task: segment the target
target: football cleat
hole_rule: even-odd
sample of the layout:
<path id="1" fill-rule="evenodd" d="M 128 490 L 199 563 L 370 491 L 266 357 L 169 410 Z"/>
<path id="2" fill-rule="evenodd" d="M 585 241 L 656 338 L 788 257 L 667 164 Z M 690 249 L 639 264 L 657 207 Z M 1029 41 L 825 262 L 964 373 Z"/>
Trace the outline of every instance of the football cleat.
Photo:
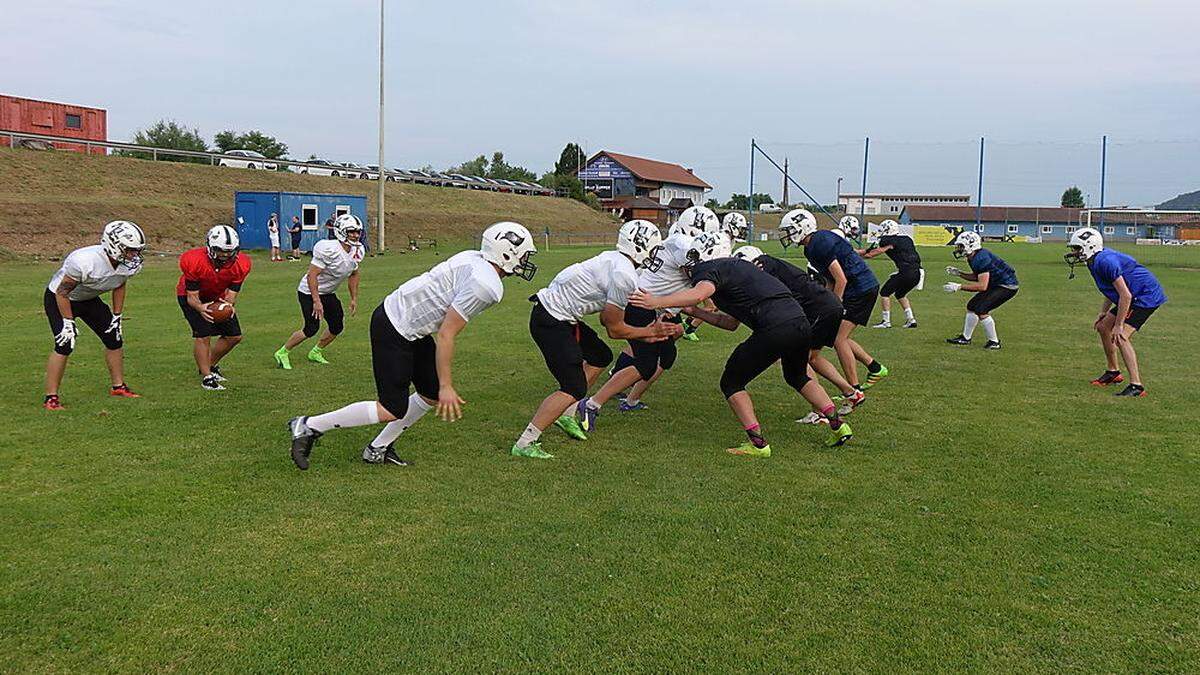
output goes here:
<path id="1" fill-rule="evenodd" d="M 914 319 L 905 322 L 903 327 L 909 329 L 914 329 L 918 327 L 918 322 Z"/>
<path id="2" fill-rule="evenodd" d="M 828 419 L 816 411 L 812 411 L 803 417 L 795 420 L 797 423 L 813 425 L 828 424 Z"/>
<path id="3" fill-rule="evenodd" d="M 946 341 L 947 343 L 957 345 L 967 345 L 971 344 L 971 339 L 967 338 L 960 334 L 953 338 L 948 338 Z"/>
<path id="4" fill-rule="evenodd" d="M 210 373 L 215 377 L 218 382 L 224 382 L 228 381 L 226 377 L 224 377 L 218 365 L 213 363 L 210 368 Z"/>
<path id="5" fill-rule="evenodd" d="M 560 417 L 555 421 L 555 425 L 561 429 L 569 436 L 577 440 L 587 440 L 587 436 L 577 420 L 572 416 L 565 415 Z"/>
<path id="6" fill-rule="evenodd" d="M 648 405 L 641 401 L 631 404 L 626 400 L 621 400 L 618 409 L 619 412 L 630 412 L 643 411 L 649 409 Z"/>
<path id="7" fill-rule="evenodd" d="M 862 389 L 864 390 L 873 386 L 889 375 L 889 370 L 882 364 L 880 364 L 880 370 L 874 373 L 868 373 L 866 380 L 863 385 Z"/>
<path id="8" fill-rule="evenodd" d="M 1130 383 L 1121 391 L 1114 395 L 1116 396 L 1121 397 L 1146 397 L 1148 394 L 1143 386 L 1138 384 L 1134 384 Z"/>
<path id="9" fill-rule="evenodd" d="M 540 442 L 534 442 L 523 448 L 519 447 L 514 443 L 509 453 L 513 456 L 541 459 L 551 459 L 555 456 L 542 450 Z"/>
<path id="10" fill-rule="evenodd" d="M 399 466 L 410 466 L 411 462 L 403 459 L 396 453 L 392 444 L 382 447 L 377 447 L 369 444 L 363 449 L 362 456 L 363 461 L 370 464 L 389 464 Z"/>
<path id="11" fill-rule="evenodd" d="M 825 441 L 826 447 L 837 447 L 843 445 L 852 438 L 853 434 L 852 430 L 849 424 L 842 420 L 841 425 L 835 429 L 831 429 L 830 434 Z"/>
<path id="12" fill-rule="evenodd" d="M 323 434 L 309 428 L 306 423 L 308 417 L 295 417 L 288 421 L 288 428 L 292 438 L 291 451 L 292 460 L 299 469 L 307 470 L 309 466 L 309 458 L 312 448 L 317 441 Z"/>
<path id="13" fill-rule="evenodd" d="M 307 359 L 310 361 L 315 363 L 327 365 L 331 363 L 324 357 L 323 349 L 319 345 L 314 347 L 307 353 Z"/>
<path id="14" fill-rule="evenodd" d="M 997 350 L 1001 349 L 1001 344 L 999 341 L 989 340 L 984 344 L 984 349 L 993 350 Z"/>
<path id="15" fill-rule="evenodd" d="M 281 369 L 288 370 L 292 369 L 290 362 L 290 352 L 284 347 L 282 347 L 274 353 L 274 358 L 277 364 Z"/>
<path id="16" fill-rule="evenodd" d="M 61 403 L 59 396 L 55 393 L 50 395 L 46 395 L 44 399 L 43 408 L 47 410 L 63 410 L 66 408 Z"/>
<path id="17" fill-rule="evenodd" d="M 854 395 L 839 394 L 833 397 L 833 401 L 844 401 L 850 398 L 854 398 L 856 396 Z M 852 385 L 857 393 L 862 393 L 864 388 L 860 385 Z"/>
<path id="18" fill-rule="evenodd" d="M 111 387 L 109 396 L 129 398 L 140 398 L 141 396 L 130 389 L 125 383 Z"/>
<path id="19" fill-rule="evenodd" d="M 859 406 L 866 402 L 866 398 L 865 393 L 856 390 L 855 393 L 844 398 L 842 405 L 838 408 L 837 412 L 839 416 L 849 415 Z"/>
<path id="20" fill-rule="evenodd" d="M 222 391 L 226 389 L 221 383 L 221 381 L 215 373 L 201 379 L 201 385 L 203 389 L 211 391 Z"/>
<path id="21" fill-rule="evenodd" d="M 688 341 L 693 342 L 699 342 L 700 338 L 696 332 L 686 332 L 686 331 L 682 334 L 681 338 Z"/>
<path id="22" fill-rule="evenodd" d="M 760 448 L 755 446 L 751 442 L 747 441 L 734 448 L 727 448 L 727 452 L 734 455 L 755 457 L 762 458 L 769 458 L 771 455 L 771 449 L 769 445 Z"/>
<path id="23" fill-rule="evenodd" d="M 872 326 L 872 328 L 879 329 L 887 329 L 892 327 L 891 321 L 880 321 L 880 322 Z"/>
<path id="24" fill-rule="evenodd" d="M 1111 384 L 1124 382 L 1124 378 L 1119 370 L 1106 370 L 1102 375 L 1092 380 L 1091 384 L 1095 386 L 1106 386 Z"/>
<path id="25" fill-rule="evenodd" d="M 586 403 L 588 399 L 580 400 L 576 407 L 575 419 L 580 427 L 584 432 L 591 432 L 595 430 L 596 426 L 596 421 L 599 414 L 599 409 L 592 409 L 588 407 Z"/>

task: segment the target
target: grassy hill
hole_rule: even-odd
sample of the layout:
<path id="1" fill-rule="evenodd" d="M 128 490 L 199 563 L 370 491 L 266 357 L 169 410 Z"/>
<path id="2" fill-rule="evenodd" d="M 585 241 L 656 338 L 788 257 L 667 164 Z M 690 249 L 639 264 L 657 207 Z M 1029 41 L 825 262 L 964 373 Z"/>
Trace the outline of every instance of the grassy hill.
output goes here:
<path id="1" fill-rule="evenodd" d="M 1 148 L 0 157 L 0 249 L 19 254 L 60 254 L 78 246 L 94 242 L 103 223 L 116 219 L 132 219 L 146 230 L 154 250 L 174 251 L 199 242 L 203 232 L 213 224 L 232 221 L 233 193 L 239 190 L 270 190 L 367 195 L 370 213 L 374 214 L 377 183 L 337 178 L 100 156 Z M 385 200 L 389 245 L 394 247 L 406 242 L 409 234 L 462 240 L 473 239 L 485 225 L 501 220 L 517 220 L 536 232 L 549 225 L 554 232 L 596 232 L 614 228 L 614 219 L 569 199 L 527 196 L 405 184 L 388 184 Z"/>

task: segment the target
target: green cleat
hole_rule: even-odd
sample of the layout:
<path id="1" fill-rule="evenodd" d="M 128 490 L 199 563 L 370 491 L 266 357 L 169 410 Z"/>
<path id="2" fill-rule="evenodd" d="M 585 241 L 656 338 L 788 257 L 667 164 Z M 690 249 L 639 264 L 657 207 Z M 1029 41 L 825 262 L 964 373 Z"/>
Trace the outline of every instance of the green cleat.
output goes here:
<path id="1" fill-rule="evenodd" d="M 889 371 L 886 366 L 880 365 L 880 370 L 876 373 L 869 373 L 863 386 L 864 390 L 873 386 L 889 375 Z"/>
<path id="2" fill-rule="evenodd" d="M 282 347 L 274 353 L 274 358 L 278 366 L 279 367 L 285 370 L 291 370 L 292 368 L 290 361 L 290 354 L 286 347 Z"/>
<path id="3" fill-rule="evenodd" d="M 693 342 L 699 342 L 700 338 L 697 333 L 693 331 L 694 332 L 684 332 L 682 335 L 682 339 Z"/>
<path id="4" fill-rule="evenodd" d="M 574 439 L 586 441 L 587 437 L 584 431 L 575 417 L 566 415 L 560 417 L 555 421 L 555 425 L 562 429 L 567 435 Z"/>
<path id="5" fill-rule="evenodd" d="M 543 451 L 540 442 L 534 442 L 523 448 L 521 448 L 514 444 L 509 452 L 513 456 L 541 459 L 553 459 L 554 455 Z"/>
<path id="6" fill-rule="evenodd" d="M 307 360 L 320 364 L 329 364 L 331 363 L 325 359 L 323 349 L 319 346 L 315 346 L 307 353 Z"/>
<path id="7" fill-rule="evenodd" d="M 755 457 L 762 458 L 767 458 L 771 456 L 771 449 L 769 445 L 759 448 L 747 441 L 736 447 L 726 449 L 727 452 L 734 455 Z"/>
<path id="8" fill-rule="evenodd" d="M 831 429 L 830 435 L 826 439 L 824 444 L 828 447 L 837 447 L 843 445 L 852 438 L 853 434 L 852 430 L 849 424 L 843 421 L 841 425 L 835 429 Z"/>

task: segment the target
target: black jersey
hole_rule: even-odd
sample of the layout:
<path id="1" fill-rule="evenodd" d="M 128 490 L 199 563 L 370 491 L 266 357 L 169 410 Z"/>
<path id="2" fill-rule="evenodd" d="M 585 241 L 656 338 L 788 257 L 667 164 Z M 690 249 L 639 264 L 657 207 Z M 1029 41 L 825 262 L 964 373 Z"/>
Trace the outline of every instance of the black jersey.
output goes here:
<path id="1" fill-rule="evenodd" d="M 912 238 L 902 235 L 888 235 L 880 238 L 879 247 L 892 246 L 885 254 L 893 261 L 900 272 L 915 272 L 921 268 L 921 260 Z"/>
<path id="2" fill-rule="evenodd" d="M 754 262 L 764 271 L 782 282 L 791 292 L 793 296 L 801 305 L 805 313 L 810 319 L 823 313 L 826 308 L 836 307 L 840 312 L 841 303 L 833 293 L 824 286 L 814 281 L 807 271 L 778 258 L 764 254 L 757 257 Z"/>
<path id="3" fill-rule="evenodd" d="M 717 291 L 710 298 L 718 308 L 754 330 L 768 329 L 794 319 L 806 317 L 803 310 L 784 283 L 745 260 L 729 257 L 695 264 L 690 273 L 692 284 L 707 280 L 715 286 Z"/>

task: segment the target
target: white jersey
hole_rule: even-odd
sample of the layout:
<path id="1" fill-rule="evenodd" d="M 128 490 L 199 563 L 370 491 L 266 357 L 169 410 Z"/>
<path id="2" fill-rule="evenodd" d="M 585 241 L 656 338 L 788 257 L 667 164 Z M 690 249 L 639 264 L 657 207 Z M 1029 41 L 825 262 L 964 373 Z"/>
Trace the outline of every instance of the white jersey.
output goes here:
<path id="1" fill-rule="evenodd" d="M 503 298 L 503 286 L 496 270 L 478 251 L 463 251 L 440 263 L 427 272 L 404 283 L 383 300 L 385 312 L 399 334 L 409 340 L 416 340 L 438 331 L 448 311 L 452 308 L 468 321 L 492 305 L 498 303 Z"/>
<path id="2" fill-rule="evenodd" d="M 628 302 L 628 297 L 637 287 L 636 268 L 629 258 L 617 251 L 606 251 L 596 256 L 569 266 L 556 275 L 550 285 L 537 293 L 538 300 L 549 314 L 560 321 L 577 322 L 585 316 L 599 312 L 608 304 L 612 304 L 623 310 Z"/>
<path id="3" fill-rule="evenodd" d="M 111 291 L 125 284 L 128 278 L 137 273 L 137 269 L 132 270 L 122 263 L 115 267 L 101 245 L 94 245 L 75 250 L 66 257 L 61 267 L 52 277 L 47 287 L 52 292 L 57 292 L 58 287 L 65 275 L 80 282 L 69 294 L 70 301 L 84 301 L 93 299 L 106 292 Z"/>
<path id="4" fill-rule="evenodd" d="M 642 270 L 637 281 L 638 287 L 656 296 L 666 296 L 692 287 L 690 277 L 683 267 L 687 260 L 687 252 L 691 245 L 693 239 L 681 233 L 667 237 L 657 255 L 662 264 L 658 271 Z M 664 313 L 673 314 L 679 313 L 679 308 L 667 308 Z"/>
<path id="5" fill-rule="evenodd" d="M 322 295 L 336 292 L 340 285 L 356 271 L 364 255 L 364 246 L 351 244 L 350 251 L 346 251 L 340 242 L 335 240 L 322 240 L 315 244 L 312 251 L 311 265 L 321 269 L 317 276 L 318 293 Z M 301 277 L 298 289 L 301 293 L 311 294 L 306 275 Z"/>

